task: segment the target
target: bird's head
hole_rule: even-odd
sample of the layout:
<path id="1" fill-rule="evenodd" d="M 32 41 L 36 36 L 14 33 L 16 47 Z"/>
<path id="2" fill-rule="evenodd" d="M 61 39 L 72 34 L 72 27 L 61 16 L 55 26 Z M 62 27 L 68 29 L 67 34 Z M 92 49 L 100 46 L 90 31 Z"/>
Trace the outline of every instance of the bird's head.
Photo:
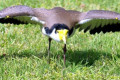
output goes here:
<path id="1" fill-rule="evenodd" d="M 45 27 L 42 31 L 44 34 L 50 37 L 56 41 L 62 41 L 66 44 L 67 39 L 69 36 L 69 29 L 67 25 L 63 24 L 54 24 L 50 29 L 47 27 Z"/>

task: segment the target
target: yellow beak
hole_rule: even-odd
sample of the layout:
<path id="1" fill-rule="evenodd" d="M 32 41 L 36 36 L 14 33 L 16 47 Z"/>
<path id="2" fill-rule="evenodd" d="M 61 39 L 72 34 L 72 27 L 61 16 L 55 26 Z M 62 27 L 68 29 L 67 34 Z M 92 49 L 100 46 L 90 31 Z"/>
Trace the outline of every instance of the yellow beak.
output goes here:
<path id="1" fill-rule="evenodd" d="M 68 31 L 67 29 L 62 29 L 64 30 L 57 30 L 59 37 L 60 41 L 61 39 L 66 45 L 66 42 Z"/>

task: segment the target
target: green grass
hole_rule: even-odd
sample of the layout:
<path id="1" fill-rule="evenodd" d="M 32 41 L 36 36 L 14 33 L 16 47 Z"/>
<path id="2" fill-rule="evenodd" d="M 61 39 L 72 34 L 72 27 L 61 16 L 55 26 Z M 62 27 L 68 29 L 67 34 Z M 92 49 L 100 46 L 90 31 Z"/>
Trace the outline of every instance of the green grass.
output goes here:
<path id="1" fill-rule="evenodd" d="M 47 62 L 47 54 L 48 42 L 47 37 L 42 34 L 40 30 L 41 30 L 39 25 L 34 25 L 30 24 L 26 25 L 1 24 L 0 25 L 0 80 L 46 80 L 44 79 L 51 80 L 103 80 L 119 80 L 120 78 L 120 32 L 113 32 L 115 33 L 110 32 L 105 34 L 101 33 L 93 35 L 89 34 L 89 32 L 85 33 L 83 31 L 79 32 L 78 29 L 75 33 L 68 41 L 67 48 L 68 50 L 66 54 L 66 68 L 63 67 L 63 56 L 62 58 L 63 53 L 62 51 L 63 43 L 59 43 L 54 41 L 52 41 L 51 50 L 51 62 L 49 65 Z M 120 1 L 118 0 L 63 0 L 58 0 L 60 1 L 52 0 L 0 0 L 0 10 L 9 6 L 18 5 L 27 5 L 31 7 L 43 7 L 49 9 L 54 7 L 57 6 L 63 7 L 67 9 L 71 9 L 81 11 L 86 11 L 94 9 L 110 10 L 118 12 L 120 12 Z M 6 54 L 5 56 L 3 55 Z"/>

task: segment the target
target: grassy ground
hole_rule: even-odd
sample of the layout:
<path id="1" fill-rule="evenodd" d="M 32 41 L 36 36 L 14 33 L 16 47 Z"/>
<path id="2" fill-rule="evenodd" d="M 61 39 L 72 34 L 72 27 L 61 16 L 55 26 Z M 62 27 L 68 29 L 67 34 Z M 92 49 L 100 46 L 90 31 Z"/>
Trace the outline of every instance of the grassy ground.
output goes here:
<path id="1" fill-rule="evenodd" d="M 0 25 L 0 80 L 46 80 L 44 79 L 51 80 L 103 80 L 119 80 L 120 78 L 120 32 L 116 32 L 112 33 L 112 32 L 104 34 L 102 33 L 93 35 L 89 34 L 89 32 L 85 33 L 82 31 L 80 32 L 76 31 L 74 36 L 69 39 L 68 42 L 67 48 L 68 50 L 66 55 L 67 59 L 66 64 L 66 68 L 63 67 L 63 59 L 62 55 L 63 55 L 62 51 L 63 43 L 58 43 L 54 41 L 52 41 L 51 52 L 51 62 L 49 65 L 47 62 L 47 53 L 48 41 L 46 36 L 42 35 L 39 25 L 34 25 L 30 24 L 26 25 L 1 24 Z M 33 7 L 44 7 L 48 9 L 58 6 L 63 7 L 67 9 L 71 9 L 81 11 L 86 11 L 94 9 L 112 10 L 113 11 L 120 12 L 120 1 L 118 0 L 63 0 L 58 0 L 60 1 L 52 0 L 0 0 L 0 9 L 2 9 L 9 6 L 18 5 L 27 5 Z"/>

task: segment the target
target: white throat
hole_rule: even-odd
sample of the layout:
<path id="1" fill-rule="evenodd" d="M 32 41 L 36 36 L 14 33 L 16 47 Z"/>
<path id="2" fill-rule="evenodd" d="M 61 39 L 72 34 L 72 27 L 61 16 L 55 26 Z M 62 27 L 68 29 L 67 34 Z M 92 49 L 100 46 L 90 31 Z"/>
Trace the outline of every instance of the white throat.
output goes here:
<path id="1" fill-rule="evenodd" d="M 42 31 L 42 32 L 45 36 L 46 35 L 51 38 L 55 40 L 56 41 L 60 41 L 58 33 L 55 33 L 55 29 L 52 29 L 54 30 L 50 33 L 52 34 L 47 34 L 43 26 Z"/>

